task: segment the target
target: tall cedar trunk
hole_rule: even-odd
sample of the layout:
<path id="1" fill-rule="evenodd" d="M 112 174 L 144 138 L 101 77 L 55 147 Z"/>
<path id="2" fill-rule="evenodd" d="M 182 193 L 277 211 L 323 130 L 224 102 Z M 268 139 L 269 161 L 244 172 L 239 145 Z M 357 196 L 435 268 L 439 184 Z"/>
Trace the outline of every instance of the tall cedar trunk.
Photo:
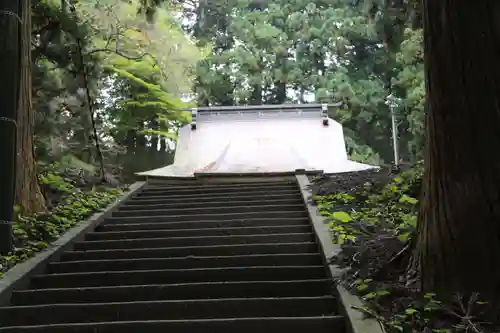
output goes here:
<path id="1" fill-rule="evenodd" d="M 262 103 L 262 86 L 261 84 L 260 84 L 253 85 L 252 90 L 252 91 L 249 102 L 250 105 L 261 105 Z"/>
<path id="2" fill-rule="evenodd" d="M 143 121 L 138 121 L 137 125 L 136 126 L 136 152 L 143 152 L 147 149 L 146 145 L 147 141 L 146 135 L 142 133 L 145 128 L 145 126 Z"/>
<path id="3" fill-rule="evenodd" d="M 300 103 L 303 104 L 305 103 L 305 95 L 306 89 L 304 87 L 300 87 L 299 98 Z"/>
<path id="4" fill-rule="evenodd" d="M 498 26 L 499 0 L 487 0 L 476 2 L 465 0 L 444 1 L 424 0 L 425 59 L 427 90 L 427 144 L 425 154 L 425 172 L 420 216 L 418 248 L 423 291 L 437 292 L 445 298 L 458 291 L 466 293 L 481 292 L 483 299 L 498 303 L 500 288 L 500 187 L 500 156 L 496 150 L 500 145 L 500 42 Z"/>
<path id="5" fill-rule="evenodd" d="M 156 134 L 155 134 L 151 136 L 151 149 L 150 153 L 156 155 L 158 154 L 158 147 L 160 136 Z M 156 131 L 159 131 L 160 129 L 160 125 L 158 121 L 157 116 L 154 116 L 150 124 L 151 128 Z"/>
<path id="6" fill-rule="evenodd" d="M 288 50 L 284 51 L 277 52 L 276 61 L 276 66 L 282 71 L 279 79 L 274 82 L 275 89 L 274 90 L 274 100 L 275 104 L 283 104 L 286 99 L 286 84 L 285 80 L 287 72 L 286 64 L 288 55 Z"/>
<path id="7" fill-rule="evenodd" d="M 281 81 L 279 81 L 275 83 L 275 100 L 276 104 L 281 104 L 285 103 L 286 99 L 286 83 Z"/>
<path id="8" fill-rule="evenodd" d="M 0 81 L 0 120 L 0 237 L 0 254 L 6 255 L 10 252 L 12 244 L 12 226 L 9 222 L 13 220 L 14 196 L 14 191 L 16 169 L 15 165 L 16 153 L 16 117 L 19 91 L 20 89 L 20 47 L 19 43 L 20 37 L 20 25 L 18 17 L 21 12 L 20 1 L 8 0 L 0 0 L 0 62 L 2 77 Z M 6 14 L 11 12 L 13 15 Z"/>
<path id="9" fill-rule="evenodd" d="M 165 153 L 167 149 L 167 143 L 166 139 L 167 140 L 164 136 L 160 136 L 160 146 L 159 150 L 161 154 L 165 154 Z"/>
<path id="10" fill-rule="evenodd" d="M 24 213 L 28 213 L 41 212 L 46 210 L 45 201 L 41 193 L 38 181 L 35 164 L 33 140 L 34 120 L 33 112 L 31 102 L 32 98 L 31 83 L 31 0 L 22 0 L 22 18 L 23 22 L 21 28 L 22 39 L 21 76 L 21 86 L 18 115 L 17 152 L 18 150 L 16 166 L 17 170 L 16 183 L 15 200 Z"/>

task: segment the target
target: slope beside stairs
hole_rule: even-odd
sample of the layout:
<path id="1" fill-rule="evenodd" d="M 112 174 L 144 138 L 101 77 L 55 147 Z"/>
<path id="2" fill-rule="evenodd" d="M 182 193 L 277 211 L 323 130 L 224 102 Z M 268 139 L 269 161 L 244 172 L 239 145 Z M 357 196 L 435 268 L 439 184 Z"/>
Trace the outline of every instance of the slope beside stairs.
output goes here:
<path id="1" fill-rule="evenodd" d="M 321 248 L 297 182 L 293 180 L 269 181 L 257 180 L 251 183 L 241 182 L 210 184 L 195 182 L 183 184 L 148 183 L 136 194 L 125 202 L 81 241 L 74 243 L 73 248 L 64 252 L 57 261 L 50 262 L 43 273 L 31 276 L 28 287 L 12 291 L 9 305 L 0 307 L 0 333 L 236 333 L 290 333 L 296 332 L 337 333 L 352 332 L 351 323 L 345 316 Z"/>

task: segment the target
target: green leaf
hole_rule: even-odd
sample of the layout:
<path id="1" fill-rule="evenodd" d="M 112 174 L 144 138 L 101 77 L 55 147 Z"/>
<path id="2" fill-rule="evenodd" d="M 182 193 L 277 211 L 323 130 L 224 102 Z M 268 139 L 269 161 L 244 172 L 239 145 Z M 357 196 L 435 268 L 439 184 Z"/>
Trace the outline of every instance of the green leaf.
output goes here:
<path id="1" fill-rule="evenodd" d="M 405 313 L 410 315 L 414 314 L 418 312 L 418 310 L 411 308 L 408 309 L 407 310 L 406 308 Z"/>
<path id="2" fill-rule="evenodd" d="M 348 240 L 353 241 L 351 242 L 356 242 L 357 239 L 356 236 L 352 235 L 346 235 L 345 239 L 346 238 Z"/>
<path id="3" fill-rule="evenodd" d="M 413 205 L 417 204 L 418 202 L 418 200 L 409 196 L 405 194 L 403 194 L 399 200 L 400 203 L 407 203 Z"/>
<path id="4" fill-rule="evenodd" d="M 390 294 L 390 291 L 386 290 L 380 290 L 382 291 L 377 291 L 377 296 L 385 296 Z"/>
<path id="5" fill-rule="evenodd" d="M 368 289 L 369 286 L 366 284 L 360 284 L 362 285 L 358 285 L 357 288 L 360 292 L 361 291 Z"/>
<path id="6" fill-rule="evenodd" d="M 403 233 L 399 235 L 398 234 L 398 239 L 403 242 L 406 242 L 409 238 L 410 235 L 412 235 L 408 232 L 404 232 L 406 233 Z"/>
<path id="7" fill-rule="evenodd" d="M 377 297 L 377 293 L 375 292 L 371 292 L 363 296 L 363 298 L 369 300 L 369 299 L 373 299 Z"/>
<path id="8" fill-rule="evenodd" d="M 331 217 L 336 220 L 343 222 L 349 222 L 353 220 L 351 216 L 348 214 L 344 212 L 335 212 L 331 214 Z"/>

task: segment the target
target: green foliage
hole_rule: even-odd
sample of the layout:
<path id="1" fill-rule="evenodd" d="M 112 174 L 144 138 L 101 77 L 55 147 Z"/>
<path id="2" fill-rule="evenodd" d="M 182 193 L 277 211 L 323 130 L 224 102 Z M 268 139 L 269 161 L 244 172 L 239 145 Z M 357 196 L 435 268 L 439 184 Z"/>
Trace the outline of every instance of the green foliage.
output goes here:
<path id="1" fill-rule="evenodd" d="M 344 107 L 332 111 L 331 116 L 345 125 L 349 155 L 356 160 L 377 164 L 392 161 L 392 150 L 388 142 L 391 134 L 390 111 L 384 100 L 390 92 L 403 100 L 398 109 L 400 126 L 401 154 L 404 159 L 414 161 L 419 158 L 423 134 L 421 125 L 423 98 L 421 44 L 418 27 L 413 24 L 413 3 L 398 6 L 378 1 L 361 1 L 356 5 L 347 0 L 337 0 L 332 3 L 325 3 L 321 0 L 309 1 L 279 1 L 271 3 L 257 3 L 247 0 L 228 3 L 222 0 L 201 3 L 193 12 L 187 10 L 188 14 L 197 15 L 189 29 L 199 41 L 200 45 L 212 45 L 211 54 L 197 64 L 195 90 L 200 105 L 220 105 L 298 102 L 344 102 Z"/>
<path id="2" fill-rule="evenodd" d="M 424 169 L 420 165 L 396 176 L 388 183 L 381 187 L 375 187 L 370 182 L 351 193 L 334 193 L 321 197 L 317 197 L 320 213 L 327 217 L 327 222 L 333 237 L 333 241 L 341 245 L 346 243 L 355 244 L 371 237 L 378 230 L 384 238 L 393 237 L 402 242 L 401 247 L 416 233 L 417 212 L 418 202 L 417 198 L 420 180 Z M 435 318 L 436 314 L 430 311 L 431 307 L 429 303 L 437 306 L 438 302 L 432 299 L 425 303 L 420 302 L 405 304 L 401 310 L 395 308 L 386 312 L 382 304 L 391 303 L 394 296 L 391 288 L 366 274 L 355 273 L 356 278 L 350 283 L 351 289 L 365 301 L 367 305 L 357 309 L 384 323 L 391 332 L 409 332 L 416 327 L 415 321 L 428 321 Z M 368 258 L 358 260 L 371 260 Z"/>
<path id="3" fill-rule="evenodd" d="M 423 103 L 424 91 L 421 29 L 413 23 L 416 11 L 413 2 L 398 5 L 390 2 L 337 0 L 333 2 L 295 0 L 266 3 L 244 0 L 230 2 L 217 0 L 181 6 L 163 1 L 86 0 L 77 2 L 76 14 L 72 14 L 57 1 L 33 2 L 34 73 L 33 104 L 36 110 L 36 154 L 44 161 L 61 161 L 68 153 L 87 165 L 96 165 L 97 154 L 93 139 L 93 126 L 89 117 L 86 94 L 74 53 L 77 39 L 80 40 L 88 76 L 90 92 L 96 111 L 96 126 L 106 164 L 121 168 L 142 170 L 166 164 L 171 150 L 170 140 L 175 139 L 177 129 L 189 119 L 189 114 L 179 110 L 185 101 L 192 102 L 196 99 L 199 105 L 226 105 L 317 101 L 321 102 L 344 101 L 344 107 L 332 111 L 331 116 L 344 125 L 348 151 L 353 160 L 381 164 L 392 160 L 392 150 L 390 146 L 390 113 L 385 101 L 392 81 L 392 94 L 402 98 L 399 114 L 402 159 L 413 160 L 420 158 L 423 139 Z M 141 160 L 142 165 L 132 165 L 128 162 Z"/>
<path id="4" fill-rule="evenodd" d="M 182 31 L 179 19 L 179 9 L 166 4 L 155 11 L 155 22 L 148 22 L 144 16 L 136 11 L 142 3 L 138 0 L 124 2 L 120 0 L 87 0 L 76 2 L 76 11 L 72 14 L 70 2 L 53 1 L 33 2 L 33 104 L 35 111 L 35 139 L 38 162 L 58 162 L 80 167 L 91 173 L 96 172 L 99 158 L 94 136 L 95 127 L 107 169 L 127 174 L 167 165 L 171 156 L 170 140 L 175 139 L 178 127 L 189 121 L 190 115 L 181 109 L 188 105 L 185 101 L 193 82 L 193 70 L 197 62 L 202 59 L 210 48 L 200 48 Z M 94 123 L 89 112 L 88 92 L 94 111 Z M 83 81 L 82 61 L 85 68 L 88 86 Z M 83 58 L 83 62 L 79 53 L 80 48 Z"/>
<path id="5" fill-rule="evenodd" d="M 405 30 L 405 38 L 401 45 L 400 51 L 396 55 L 396 60 L 402 69 L 398 74 L 395 81 L 395 85 L 403 91 L 405 91 L 405 99 L 403 100 L 405 108 L 405 117 L 408 124 L 408 129 L 414 138 L 409 143 L 409 152 L 418 158 L 422 157 L 422 149 L 424 142 L 424 107 L 425 93 L 423 55 L 423 29 L 413 30 L 409 28 Z"/>
<path id="6" fill-rule="evenodd" d="M 149 83 L 129 72 L 128 71 L 112 67 L 108 67 L 109 70 L 117 74 L 120 78 L 128 81 L 131 86 L 137 88 L 137 91 L 132 98 L 123 99 L 119 101 L 121 107 L 120 112 L 114 119 L 120 122 L 125 122 L 130 120 L 119 116 L 135 116 L 130 126 L 123 124 L 119 127 L 122 130 L 133 129 L 139 120 L 153 119 L 155 116 L 160 118 L 165 122 L 173 121 L 185 124 L 189 122 L 191 117 L 191 113 L 181 110 L 188 105 L 182 102 L 178 99 L 175 99 L 162 89 L 160 85 Z M 168 128 L 163 131 L 156 129 L 148 129 L 143 131 L 152 135 L 153 133 L 166 135 L 171 138 L 175 138 L 175 133 L 169 133 Z"/>
<path id="7" fill-rule="evenodd" d="M 369 315 L 376 318 L 382 322 L 390 332 L 411 333 L 424 322 L 425 326 L 439 323 L 437 320 L 446 310 L 441 301 L 437 300 L 435 294 L 431 293 L 426 293 L 420 300 L 411 302 L 400 312 L 389 314 L 388 318 L 379 316 L 370 306 L 365 306 L 357 309 Z M 362 295 L 364 301 L 372 304 L 381 301 L 382 298 L 391 295 L 391 291 L 383 288 L 378 288 L 372 279 L 359 279 L 354 282 L 356 290 Z M 452 333 L 452 328 L 444 328 L 439 326 L 428 331 L 435 333 Z"/>
<path id="8" fill-rule="evenodd" d="M 392 230 L 402 242 L 406 242 L 416 230 L 418 200 L 414 196 L 414 191 L 419 185 L 423 170 L 420 166 L 399 175 L 381 189 L 374 189 L 371 184 L 367 184 L 357 192 L 352 194 L 336 193 L 322 197 L 318 197 L 318 206 L 320 213 L 328 218 L 328 223 L 336 243 L 342 244 L 347 240 L 354 242 L 365 231 L 358 226 L 363 223 L 368 228 L 373 225 Z M 362 206 L 356 205 L 357 202 L 363 202 Z"/>
<path id="9" fill-rule="evenodd" d="M 456 299 L 445 303 L 440 300 L 436 294 L 430 293 L 422 295 L 414 288 L 415 278 L 411 273 L 413 269 L 411 257 L 412 251 L 410 240 L 417 234 L 417 223 L 418 199 L 424 167 L 419 163 L 413 168 L 397 175 L 382 186 L 375 186 L 370 181 L 358 189 L 348 192 L 341 192 L 315 197 L 321 214 L 327 218 L 327 222 L 332 232 L 333 241 L 341 245 L 343 251 L 331 261 L 347 270 L 341 281 L 350 291 L 360 296 L 366 305 L 356 308 L 383 323 L 389 333 L 405 333 L 424 332 L 437 333 L 468 332 L 468 328 L 475 327 L 476 332 L 487 332 L 480 329 L 480 318 L 485 305 L 476 294 L 464 300 L 458 293 Z M 478 314 L 477 318 L 470 313 Z"/>
<path id="10" fill-rule="evenodd" d="M 71 194 L 77 189 L 69 180 L 64 178 L 60 175 L 52 172 L 48 172 L 39 176 L 39 181 L 41 185 L 47 185 L 51 190 L 65 194 Z"/>
<path id="11" fill-rule="evenodd" d="M 41 184 L 45 185 L 63 197 L 56 206 L 49 213 L 30 216 L 24 216 L 18 215 L 13 224 L 13 235 L 15 247 L 13 251 L 7 256 L 0 256 L 0 277 L 13 266 L 28 259 L 33 256 L 38 252 L 47 248 L 49 244 L 61 236 L 66 231 L 95 213 L 103 210 L 119 196 L 122 194 L 122 190 L 117 188 L 100 190 L 83 190 L 76 187 L 71 180 L 58 173 L 56 165 L 46 167 L 46 171 L 40 177 Z"/>

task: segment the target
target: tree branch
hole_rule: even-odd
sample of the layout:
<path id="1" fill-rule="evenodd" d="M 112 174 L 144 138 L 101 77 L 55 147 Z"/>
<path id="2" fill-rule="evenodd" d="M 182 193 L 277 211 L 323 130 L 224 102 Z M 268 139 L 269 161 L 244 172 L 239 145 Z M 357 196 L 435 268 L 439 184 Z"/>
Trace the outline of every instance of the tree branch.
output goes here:
<path id="1" fill-rule="evenodd" d="M 105 48 L 101 48 L 99 49 L 95 49 L 88 52 L 85 56 L 88 56 L 97 53 L 113 53 L 128 60 L 134 60 L 136 61 L 141 60 L 147 56 L 151 57 L 155 62 L 156 65 L 156 61 L 154 57 L 149 53 L 145 53 L 141 55 L 135 57 L 131 56 L 129 56 L 117 50 L 113 50 Z"/>

